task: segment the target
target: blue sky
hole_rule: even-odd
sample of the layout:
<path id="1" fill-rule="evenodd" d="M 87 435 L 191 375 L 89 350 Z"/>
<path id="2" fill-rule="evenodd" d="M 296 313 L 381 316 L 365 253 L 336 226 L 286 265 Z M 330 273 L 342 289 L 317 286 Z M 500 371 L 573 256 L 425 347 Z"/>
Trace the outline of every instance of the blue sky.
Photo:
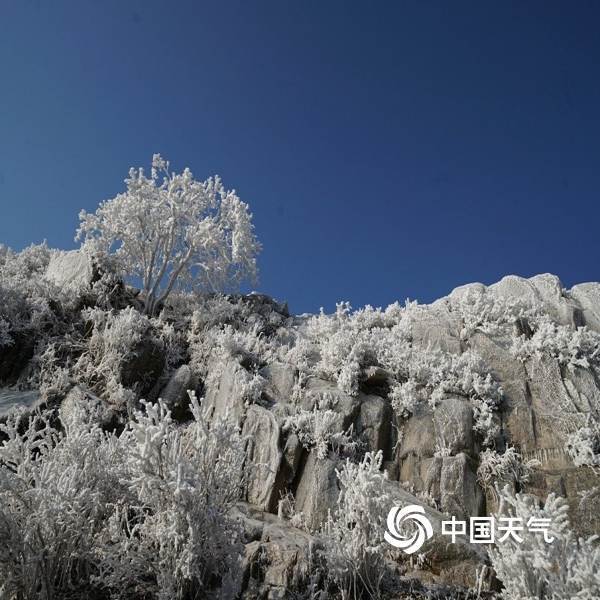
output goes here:
<path id="1" fill-rule="evenodd" d="M 527 277 L 547 271 L 559 276 L 566 288 L 583 281 L 598 281 L 600 206 L 600 3 L 593 1 L 353 1 L 312 1 L 4 0 L 0 5 L 0 242 L 17 250 L 46 239 L 53 248 L 74 249 L 79 210 L 94 211 L 100 202 L 122 192 L 129 167 L 148 166 L 157 151 L 178 171 L 189 165 L 198 180 L 217 174 L 249 204 L 263 251 L 259 257 L 260 291 L 287 302 L 294 313 L 334 310 L 336 301 L 382 306 L 408 298 L 428 303 L 471 281 L 490 284 L 511 273 Z"/>

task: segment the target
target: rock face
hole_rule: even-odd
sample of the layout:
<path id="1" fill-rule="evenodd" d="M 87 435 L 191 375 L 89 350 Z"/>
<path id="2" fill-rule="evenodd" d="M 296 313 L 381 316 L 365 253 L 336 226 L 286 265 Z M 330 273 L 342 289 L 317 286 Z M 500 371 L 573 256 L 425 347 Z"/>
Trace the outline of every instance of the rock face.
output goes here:
<path id="1" fill-rule="evenodd" d="M 279 488 L 277 484 L 282 456 L 282 452 L 279 445 L 280 429 L 278 422 L 272 412 L 260 406 L 251 405 L 246 412 L 242 434 L 248 437 L 248 446 L 247 450 L 248 458 L 257 465 L 254 478 L 250 481 L 247 492 L 248 501 L 265 511 L 274 512 L 277 506 Z"/>
<path id="2" fill-rule="evenodd" d="M 98 273 L 90 256 L 84 252 L 79 250 L 71 251 L 54 251 L 51 257 L 46 271 L 45 278 L 60 287 L 70 287 L 77 290 L 82 290 L 90 287 L 93 282 L 97 279 Z"/>
<path id="3" fill-rule="evenodd" d="M 161 392 L 160 396 L 171 411 L 173 418 L 177 420 L 184 420 L 188 415 L 188 410 L 190 403 L 190 399 L 188 391 L 196 391 L 198 385 L 196 377 L 188 365 L 183 365 L 177 369 Z"/>
<path id="4" fill-rule="evenodd" d="M 600 455 L 600 283 L 580 284 L 568 292 L 553 275 L 541 275 L 528 279 L 510 276 L 489 287 L 478 284 L 465 285 L 429 306 L 408 308 L 393 325 L 379 323 L 366 327 L 369 344 L 379 332 L 405 328 L 406 336 L 389 353 L 397 352 L 399 367 L 382 366 L 354 328 L 340 341 L 337 370 L 325 337 L 307 333 L 309 317 L 291 318 L 286 307 L 258 294 L 245 298 L 246 305 L 267 324 L 259 334 L 278 340 L 280 346 L 248 362 L 237 356 L 210 355 L 205 373 L 199 376 L 191 364 L 179 367 L 160 393 L 177 420 L 183 419 L 189 404 L 187 389 L 204 390 L 204 405 L 240 428 L 256 476 L 245 486 L 245 501 L 239 514 L 247 533 L 244 567 L 244 598 L 284 598 L 289 590 L 306 583 L 328 516 L 336 514 L 341 487 L 338 474 L 347 460 L 359 462 L 366 452 L 379 453 L 388 478 L 386 490 L 398 505 L 421 505 L 438 533 L 451 516 L 468 524 L 471 517 L 489 516 L 498 508 L 490 487 L 482 487 L 482 452 L 494 448 L 500 458 L 512 447 L 520 456 L 523 477 L 510 471 L 495 474 L 494 483 L 511 485 L 514 491 L 535 494 L 542 503 L 552 491 L 567 498 L 571 523 L 579 537 L 600 534 L 600 481 L 593 465 Z M 423 546 L 431 577 L 440 582 L 474 585 L 486 558 L 482 548 L 461 542 L 453 544 L 438 534 Z M 156 344 L 144 339 L 131 361 L 122 366 L 121 378 L 125 385 L 150 388 L 165 367 L 165 354 Z M 89 285 L 94 276 L 93 266 L 82 253 L 66 253 L 53 256 L 46 277 L 60 285 Z M 598 444 L 590 450 L 590 466 L 576 466 L 568 449 L 574 437 L 586 427 L 596 435 Z M 17 404 L 33 409 L 40 399 L 37 392 L 1 391 L 0 416 Z M 306 528 L 301 531 L 275 516 L 283 495 L 291 504 L 288 513 Z M 343 385 L 345 361 L 356 364 L 355 385 L 350 391 Z M 295 362 L 285 357 L 304 344 L 305 352 Z M 66 408 L 82 390 L 76 387 L 63 403 Z M 10 364 L 11 373 L 25 366 Z"/>
<path id="5" fill-rule="evenodd" d="M 26 409 L 29 413 L 41 406 L 42 400 L 38 390 L 19 391 L 7 390 L 0 390 L 0 423 L 3 419 L 5 420 L 7 415 L 13 410 L 22 408 Z"/>

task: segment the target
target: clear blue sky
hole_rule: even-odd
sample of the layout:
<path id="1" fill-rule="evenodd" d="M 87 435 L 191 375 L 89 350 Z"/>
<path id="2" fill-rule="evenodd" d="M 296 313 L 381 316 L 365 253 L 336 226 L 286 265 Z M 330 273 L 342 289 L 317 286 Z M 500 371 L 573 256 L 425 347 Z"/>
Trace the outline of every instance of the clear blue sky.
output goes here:
<path id="1" fill-rule="evenodd" d="M 558 275 L 566 286 L 600 279 L 600 1 L 367 1 L 3 0 L 0 5 L 0 242 L 17 250 L 46 239 L 53 248 L 72 249 L 80 210 L 94 211 L 100 201 L 124 191 L 129 166 L 148 166 L 157 151 L 178 171 L 189 165 L 198 180 L 218 173 L 250 206 L 261 243 L 259 291 L 289 302 L 292 312 L 335 310 L 335 301 L 348 300 L 356 308 L 367 304 L 382 306 L 409 298 L 428 303 L 473 280 L 489 284 L 508 274 L 528 276 L 547 271 Z"/>

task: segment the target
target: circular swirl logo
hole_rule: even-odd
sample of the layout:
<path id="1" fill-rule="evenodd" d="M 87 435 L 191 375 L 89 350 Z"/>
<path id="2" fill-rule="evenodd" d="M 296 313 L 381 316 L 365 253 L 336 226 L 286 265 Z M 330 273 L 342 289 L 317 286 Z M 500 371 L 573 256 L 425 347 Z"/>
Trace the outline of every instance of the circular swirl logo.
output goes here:
<path id="1" fill-rule="evenodd" d="M 388 530 L 383 534 L 386 541 L 396 547 L 402 549 L 406 554 L 411 554 L 420 549 L 424 542 L 433 536 L 433 531 L 431 523 L 424 514 L 424 508 L 417 505 L 409 505 L 403 508 L 397 507 L 393 507 L 388 514 L 387 523 Z M 415 530 L 413 534 L 409 536 L 404 536 L 401 532 L 404 522 L 410 522 Z"/>

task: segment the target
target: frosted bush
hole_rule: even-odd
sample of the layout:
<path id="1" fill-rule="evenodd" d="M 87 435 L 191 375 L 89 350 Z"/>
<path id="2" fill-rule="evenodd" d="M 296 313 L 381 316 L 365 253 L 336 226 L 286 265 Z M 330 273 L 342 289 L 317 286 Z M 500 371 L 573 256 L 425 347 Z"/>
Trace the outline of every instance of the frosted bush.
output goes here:
<path id="1" fill-rule="evenodd" d="M 55 303 L 65 301 L 69 299 L 57 287 L 45 280 L 44 276 L 50 257 L 51 251 L 45 243 L 38 245 L 31 245 L 18 254 L 9 249 L 5 251 L 0 267 L 0 322 L 5 321 L 8 325 L 13 335 L 38 335 L 41 330 L 47 334 L 57 327 L 57 319 L 50 306 L 50 299 Z"/>
<path id="2" fill-rule="evenodd" d="M 462 324 L 460 335 L 461 340 L 468 340 L 477 330 L 489 335 L 504 333 L 508 327 L 512 327 L 518 319 L 529 318 L 535 314 L 534 309 L 523 300 L 515 298 L 498 298 L 484 290 L 469 289 L 462 295 L 448 299 L 451 309 L 460 313 Z"/>
<path id="3" fill-rule="evenodd" d="M 258 403 L 262 400 L 262 396 L 267 388 L 267 380 L 257 373 L 248 376 L 248 381 L 242 387 L 241 393 L 246 405 Z"/>
<path id="4" fill-rule="evenodd" d="M 600 334 L 590 330 L 586 326 L 575 329 L 556 323 L 548 315 L 543 315 L 534 322 L 534 333 L 532 337 L 519 336 L 513 339 L 512 353 L 523 362 L 534 356 L 541 357 L 550 356 L 557 360 L 559 364 L 573 370 L 578 367 L 585 368 L 600 364 Z"/>
<path id="5" fill-rule="evenodd" d="M 9 322 L 4 319 L 0 317 L 0 347 L 5 347 L 10 346 L 14 344 L 14 340 L 12 338 L 10 334 L 11 326 Z"/>
<path id="6" fill-rule="evenodd" d="M 383 311 L 369 307 L 352 313 L 349 303 L 339 303 L 335 315 L 321 314 L 309 320 L 305 328 L 308 339 L 318 347 L 320 358 L 312 371 L 319 376 L 336 381 L 339 389 L 350 395 L 358 395 L 364 369 L 372 365 L 386 370 L 389 387 L 389 396 L 392 406 L 398 415 L 406 418 L 415 411 L 418 404 L 428 401 L 433 409 L 448 395 L 461 396 L 470 400 L 474 408 L 474 428 L 486 446 L 492 443 L 498 432 L 492 413 L 502 398 L 503 392 L 497 381 L 492 378 L 484 361 L 472 349 L 457 355 L 434 348 L 421 348 L 413 346 L 410 323 L 427 309 L 411 303 L 404 308 L 395 303 Z M 521 314 L 516 306 L 495 304 L 490 301 L 485 306 L 494 306 L 496 311 L 485 318 L 490 318 L 501 311 L 506 322 L 514 321 L 515 315 Z"/>
<path id="7" fill-rule="evenodd" d="M 34 598 L 43 600 L 54 597 L 56 591 L 86 582 L 95 571 L 93 555 L 99 534 L 102 530 L 112 502 L 118 494 L 119 483 L 115 475 L 123 456 L 118 450 L 116 439 L 106 440 L 96 425 L 86 425 L 81 419 L 65 420 L 62 434 L 53 430 L 48 416 L 36 416 L 25 425 L 20 415 L 14 413 L 0 429 L 7 438 L 0 447 L 0 581 L 4 583 L 3 598 Z"/>
<path id="8" fill-rule="evenodd" d="M 386 559 L 390 552 L 390 546 L 385 541 L 383 537 L 387 527 L 387 515 L 395 499 L 387 492 L 385 484 L 387 477 L 381 470 L 383 457 L 380 450 L 377 454 L 367 453 L 359 465 L 347 460 L 341 470 L 336 471 L 341 489 L 336 513 L 329 516 L 323 531 L 324 556 L 326 560 L 330 576 L 342 594 L 342 598 L 358 598 L 365 594 L 370 597 L 377 597 L 386 566 Z"/>
<path id="9" fill-rule="evenodd" d="M 168 162 L 155 153 L 152 163 L 151 176 L 147 177 L 142 169 L 130 169 L 126 192 L 102 203 L 94 214 L 80 213 L 80 226 L 75 240 L 85 239 L 84 248 L 93 255 L 102 257 L 112 253 L 122 273 L 142 281 L 145 314 L 154 315 L 176 288 L 218 291 L 237 288 L 244 280 L 255 282 L 257 278 L 256 256 L 261 248 L 254 235 L 248 206 L 232 191 L 226 191 L 218 176 L 202 182 L 196 181 L 188 167 L 180 174 L 170 172 Z"/>
<path id="10" fill-rule="evenodd" d="M 284 430 L 294 432 L 305 448 L 315 451 L 318 458 L 325 458 L 330 449 L 339 454 L 346 452 L 352 454 L 357 450 L 359 443 L 354 435 L 352 426 L 346 432 L 340 431 L 340 416 L 330 409 L 321 409 L 316 405 L 312 411 L 300 409 L 293 415 L 286 418 L 284 425 Z"/>
<path id="11" fill-rule="evenodd" d="M 357 395 L 360 374 L 363 367 L 377 363 L 375 338 L 380 332 L 393 326 L 399 315 L 396 304 L 386 312 L 368 306 L 353 313 L 348 302 L 336 304 L 336 314 L 328 316 L 322 312 L 309 320 L 306 327 L 306 333 L 309 339 L 319 345 L 321 358 L 315 367 L 315 372 L 325 378 L 337 381 L 339 388 L 347 394 Z"/>
<path id="12" fill-rule="evenodd" d="M 484 490 L 489 491 L 496 495 L 497 485 L 501 483 L 509 483 L 513 490 L 517 490 L 526 482 L 533 473 L 533 468 L 540 465 L 539 461 L 535 460 L 530 460 L 523 464 L 521 455 L 512 446 L 508 446 L 502 455 L 493 449 L 487 449 L 482 452 L 479 458 L 480 462 L 477 472 L 477 480 Z"/>
<path id="13" fill-rule="evenodd" d="M 207 326 L 207 316 L 202 309 L 194 311 L 187 337 L 191 359 L 190 363 L 195 372 L 203 378 L 209 377 L 212 381 L 217 380 L 228 363 L 232 361 L 236 361 L 248 369 L 255 369 L 277 359 L 279 340 L 268 336 L 263 333 L 263 323 L 251 319 L 246 315 L 232 316 L 229 322 L 218 325 Z"/>
<path id="14" fill-rule="evenodd" d="M 149 318 L 130 307 L 116 312 L 106 311 L 94 308 L 83 311 L 83 316 L 93 328 L 85 349 L 80 355 L 73 368 L 76 378 L 87 385 L 98 395 L 107 397 L 117 406 L 126 407 L 133 402 L 135 395 L 133 391 L 125 389 L 121 380 L 121 371 L 124 365 L 135 357 L 136 348 L 150 329 Z"/>
<path id="15" fill-rule="evenodd" d="M 395 383 L 390 390 L 389 396 L 393 408 L 398 415 L 405 418 L 409 417 L 415 411 L 418 404 L 425 399 L 424 394 L 419 393 L 419 389 L 417 383 L 414 379 L 410 379 L 403 383 Z"/>
<path id="16" fill-rule="evenodd" d="M 550 494 L 542 507 L 536 497 L 511 493 L 506 486 L 501 495 L 498 516 L 520 518 L 525 531 L 520 532 L 523 541 L 519 543 L 511 536 L 490 550 L 492 565 L 504 586 L 503 597 L 507 600 L 563 600 L 567 599 L 592 600 L 600 597 L 600 580 L 597 575 L 600 564 L 600 548 L 597 544 L 597 535 L 587 539 L 576 538 L 570 529 L 568 518 L 568 507 L 563 499 Z M 548 530 L 545 535 L 530 519 L 547 519 Z M 496 539 L 504 533 L 497 530 Z M 502 523 L 496 517 L 496 524 Z M 526 532 L 529 523 L 532 527 Z"/>
<path id="17" fill-rule="evenodd" d="M 108 522 L 105 538 L 98 551 L 100 575 L 95 581 L 116 589 L 134 590 L 138 581 L 151 581 L 156 585 L 159 599 L 192 598 L 203 597 L 210 582 L 217 581 L 234 595 L 239 588 L 240 561 L 242 550 L 239 525 L 228 515 L 239 497 L 250 468 L 245 459 L 244 443 L 236 428 L 227 424 L 225 418 L 216 418 L 208 428 L 208 416 L 192 393 L 191 398 L 194 421 L 185 428 L 175 427 L 169 412 L 161 401 L 157 404 L 144 403 L 145 410 L 135 412 L 135 419 L 122 437 L 122 442 L 129 458 L 123 483 L 134 498 L 133 504 L 126 506 L 117 505 Z"/>
<path id="18" fill-rule="evenodd" d="M 584 427 L 572 434 L 568 436 L 565 447 L 567 453 L 571 458 L 575 466 L 581 466 L 600 467 L 600 434 L 598 426 Z"/>
<path id="19" fill-rule="evenodd" d="M 70 588 L 82 589 L 84 594 L 99 586 L 122 599 L 148 594 L 165 600 L 205 597 L 208 587 L 218 585 L 225 597 L 235 597 L 240 586 L 241 529 L 230 513 L 244 486 L 250 467 L 245 456 L 244 443 L 237 430 L 218 417 L 207 427 L 207 416 L 194 395 L 191 399 L 194 420 L 186 427 L 176 426 L 161 401 L 156 405 L 145 403 L 123 435 L 102 432 L 96 424 L 95 407 L 82 400 L 71 403 L 68 412 L 60 410 L 61 430 L 52 429 L 53 414 L 37 416 L 26 422 L 22 413 L 12 413 L 0 427 L 3 441 L 0 447 L 0 575 L 2 598 L 9 600 L 32 599 L 47 600 Z"/>

